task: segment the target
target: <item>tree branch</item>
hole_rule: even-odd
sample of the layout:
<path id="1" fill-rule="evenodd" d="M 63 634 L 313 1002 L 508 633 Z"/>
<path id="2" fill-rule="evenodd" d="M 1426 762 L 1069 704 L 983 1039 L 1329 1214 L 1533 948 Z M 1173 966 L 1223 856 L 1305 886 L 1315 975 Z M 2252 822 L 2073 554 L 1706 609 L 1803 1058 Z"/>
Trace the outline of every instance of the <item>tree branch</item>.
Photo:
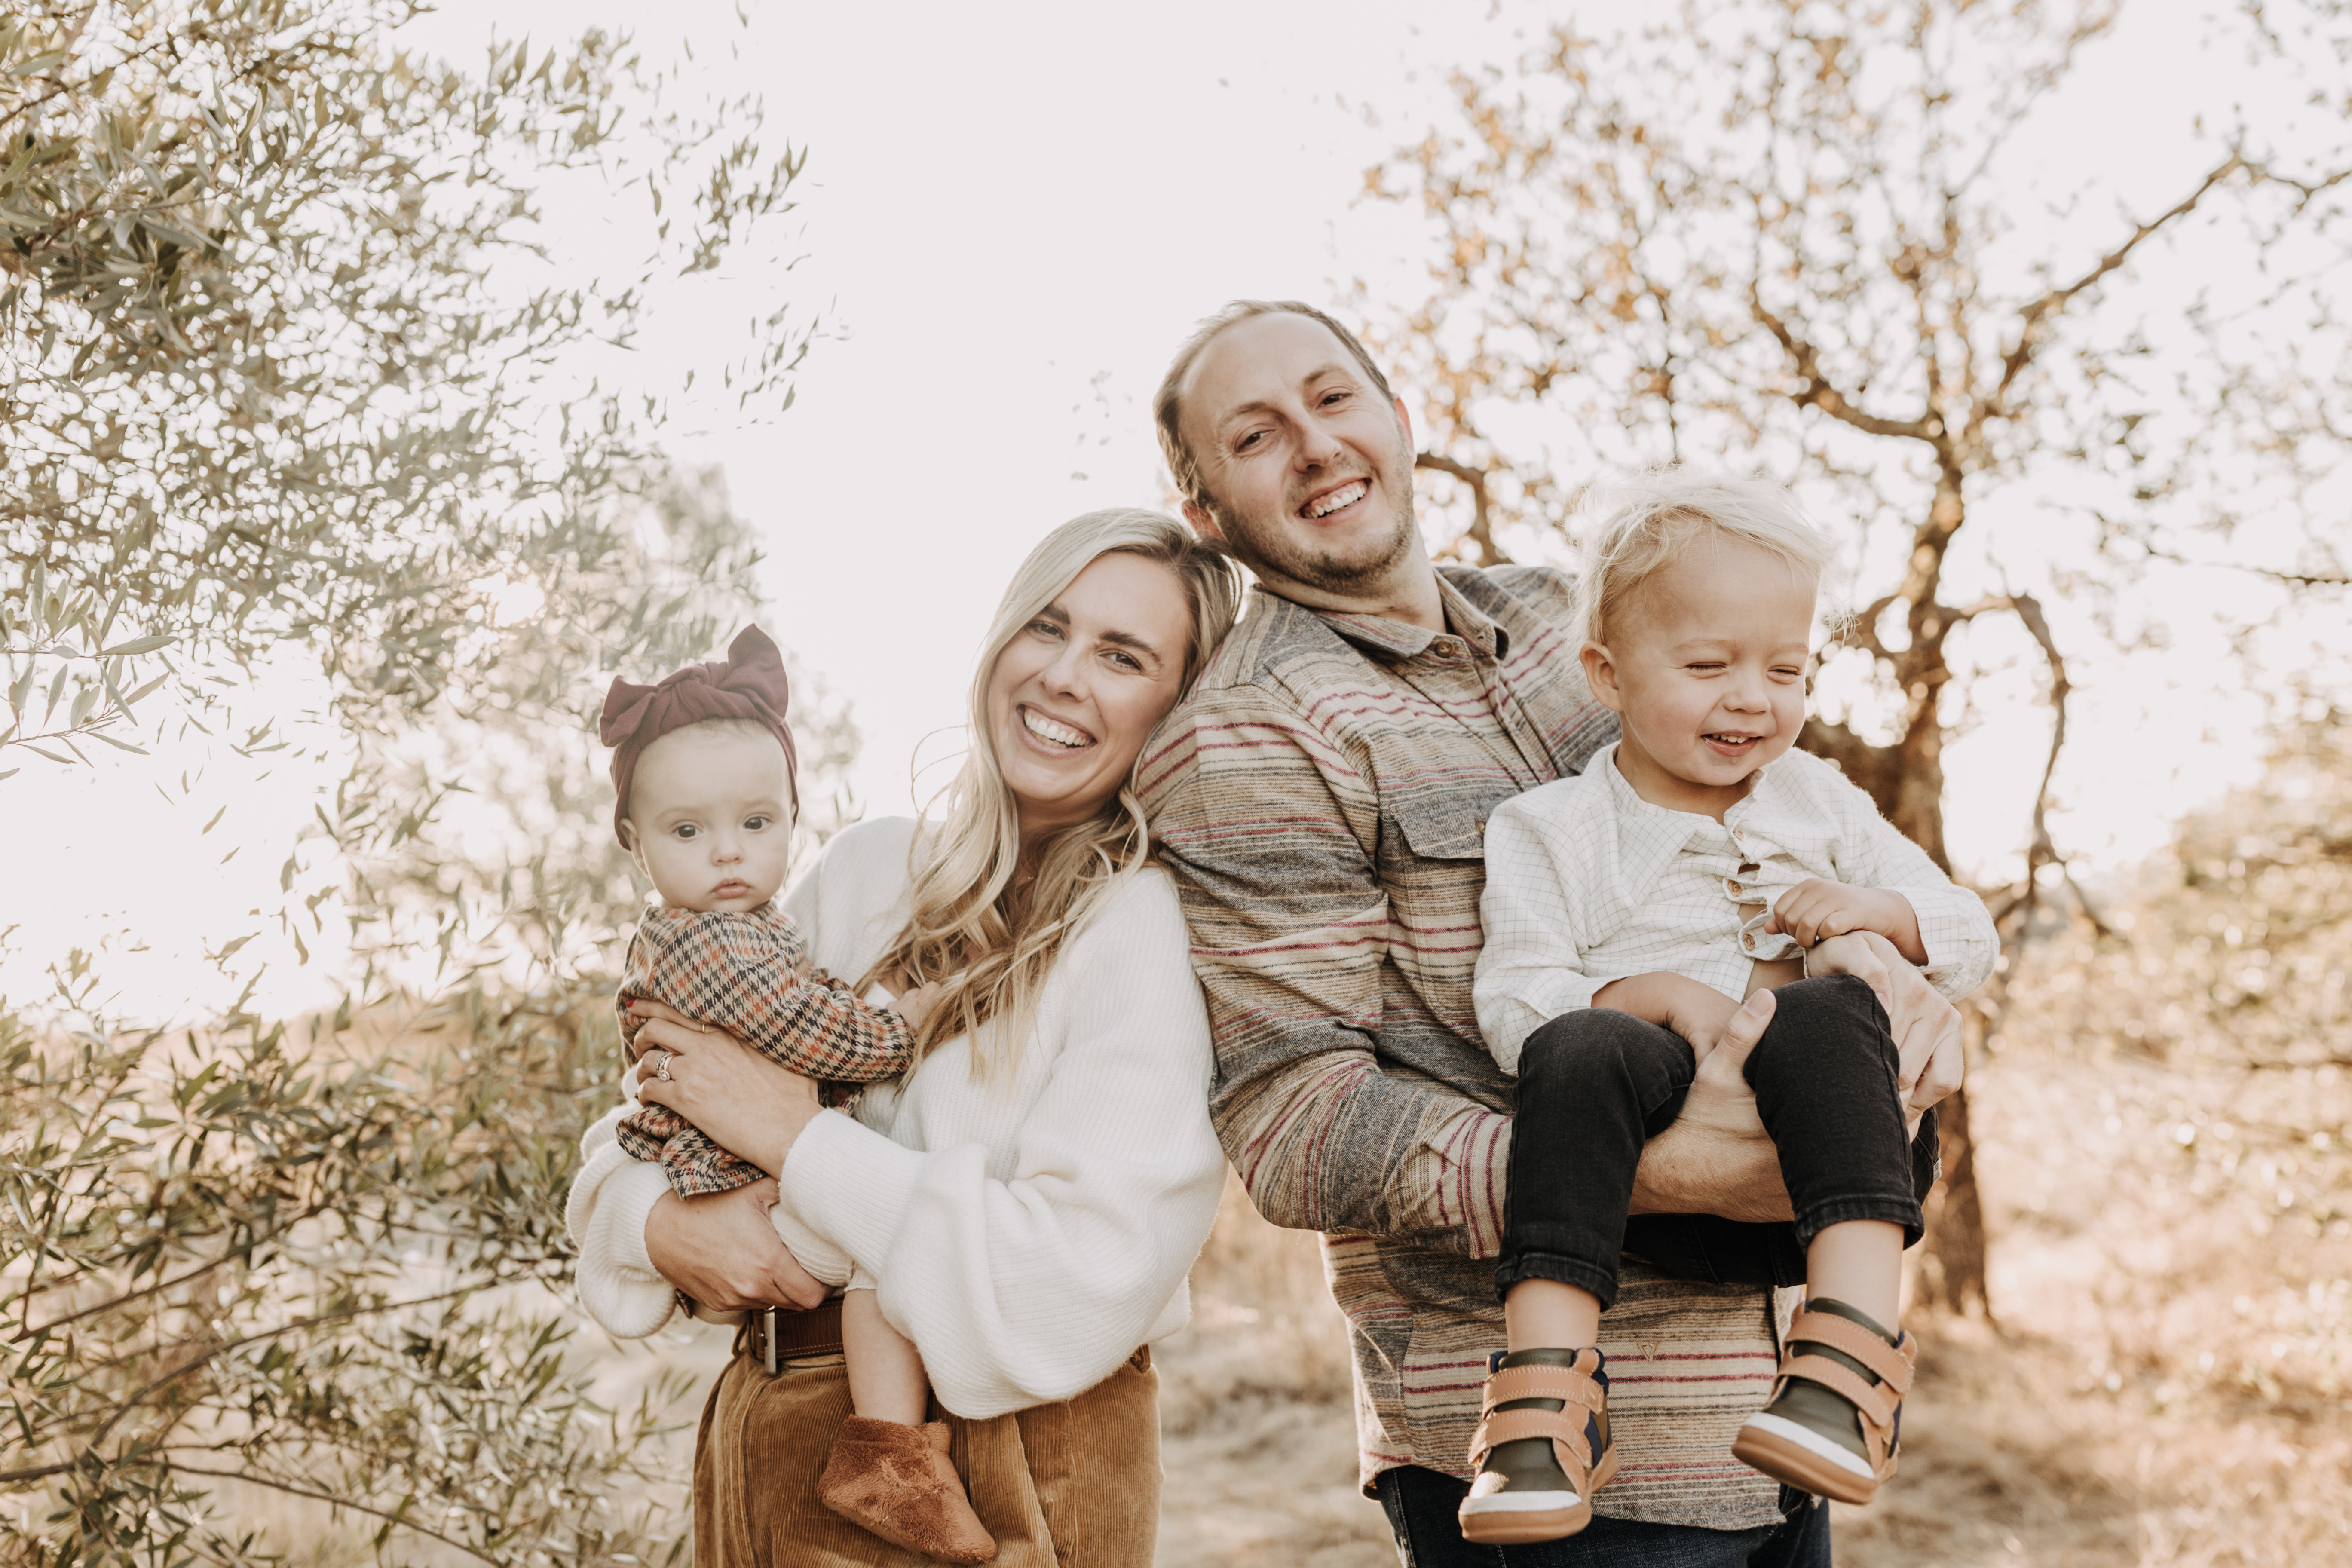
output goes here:
<path id="1" fill-rule="evenodd" d="M 2231 560 L 2207 561 L 2191 560 L 2176 552 L 2159 548 L 2144 541 L 2136 541 L 2147 558 L 2164 561 L 2169 564 L 2196 569 L 2221 568 L 2242 572 L 2286 585 L 2301 587 L 2352 587 L 2352 573 L 2296 573 L 2250 563 Z"/>
<path id="2" fill-rule="evenodd" d="M 21 1343 L 37 1333 L 46 1332 L 102 1311 L 116 1309 L 188 1282 L 219 1268 L 241 1254 L 249 1256 L 253 1250 L 283 1235 L 293 1226 L 324 1211 L 324 1205 L 312 1205 L 237 1249 L 169 1279 L 57 1318 L 36 1327 L 29 1323 L 29 1293 L 27 1299 L 25 1327 L 10 1338 L 12 1343 Z M 63 1280 L 55 1280 L 41 1288 L 42 1292 L 60 1289 L 88 1276 L 84 1275 Z"/>
<path id="3" fill-rule="evenodd" d="M 2137 225 L 2133 233 L 2073 282 L 2048 291 L 2021 310 L 2018 339 L 2003 357 L 2001 376 L 1990 395 L 1980 404 L 1977 424 L 1986 417 L 2009 416 L 2007 395 L 2033 358 L 2042 324 L 2062 313 L 2073 300 L 2122 266 L 2142 243 L 2179 218 L 2194 210 L 2203 198 L 2230 175 L 2250 166 L 2234 152 L 2227 160 L 2208 173 L 2186 197 L 2155 218 Z"/>
<path id="4" fill-rule="evenodd" d="M 232 1479 L 326 1502 L 337 1508 L 346 1508 L 383 1520 L 398 1527 L 425 1536 L 498 1568 L 504 1568 L 503 1562 L 457 1539 L 411 1521 L 404 1512 L 393 1512 L 354 1500 L 346 1495 L 329 1493 L 249 1471 L 219 1470 L 165 1461 L 164 1468 L 174 1473 Z"/>
<path id="5" fill-rule="evenodd" d="M 1832 384 L 1822 372 L 1818 353 L 1809 342 L 1798 336 L 1762 303 L 1760 293 L 1751 286 L 1749 299 L 1752 312 L 1780 344 L 1806 385 L 1792 398 L 1800 406 L 1815 406 L 1832 417 L 1869 434 L 1906 437 L 1934 444 L 1943 433 L 1940 422 L 1927 414 L 1906 420 L 1891 419 L 1861 410 Z"/>
<path id="6" fill-rule="evenodd" d="M 484 1288 L 480 1283 L 471 1283 L 424 1298 L 382 1303 L 303 1319 L 215 1345 L 139 1388 L 112 1410 L 75 1458 L 42 1467 L 0 1472 L 0 1484 L 9 1484 L 59 1473 L 95 1459 L 97 1448 L 124 1418 L 153 1394 L 230 1352 L 286 1334 L 336 1322 L 425 1305 L 473 1293 Z"/>
<path id="7" fill-rule="evenodd" d="M 2005 603 L 1998 605 L 1987 601 L 1979 607 L 2006 607 L 2015 614 L 2043 652 L 2051 675 L 2050 704 L 2053 714 L 2053 730 L 2043 772 L 2038 784 L 2032 814 L 2032 837 L 2028 847 L 2026 874 L 2017 904 L 2021 913 L 2029 920 L 2035 902 L 2039 870 L 2045 864 L 2064 864 L 2055 850 L 2046 825 L 2051 784 L 2066 736 L 2070 684 L 2063 661 L 2041 605 L 2032 595 L 2004 595 Z M 2075 891 L 2086 915 L 2102 934 L 2109 933 L 2094 908 L 2076 887 Z"/>
<path id="8" fill-rule="evenodd" d="M 1479 559 L 1474 563 L 1482 567 L 1508 563 L 1511 558 L 1495 543 L 1491 531 L 1486 471 L 1437 453 L 1423 451 L 1415 454 L 1413 467 L 1444 473 L 1465 485 L 1473 495 L 1474 519 L 1464 535 L 1479 546 Z"/>

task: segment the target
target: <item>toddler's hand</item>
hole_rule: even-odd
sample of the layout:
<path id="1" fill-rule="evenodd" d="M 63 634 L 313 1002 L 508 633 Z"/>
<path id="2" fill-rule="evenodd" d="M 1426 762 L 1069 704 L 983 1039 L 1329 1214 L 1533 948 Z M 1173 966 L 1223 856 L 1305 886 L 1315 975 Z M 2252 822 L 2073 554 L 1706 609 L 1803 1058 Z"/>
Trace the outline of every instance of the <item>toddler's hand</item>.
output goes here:
<path id="1" fill-rule="evenodd" d="M 1766 931 L 1789 935 L 1801 946 L 1808 949 L 1825 940 L 1860 931 L 1874 931 L 1894 941 L 1910 918 L 1910 905 L 1900 894 L 1879 889 L 1843 885 L 1818 878 L 1801 882 L 1776 900 Z"/>
<path id="2" fill-rule="evenodd" d="M 932 982 L 913 987 L 898 994 L 888 1005 L 914 1030 L 920 1031 L 939 1000 L 942 991 L 942 982 Z"/>
<path id="3" fill-rule="evenodd" d="M 1688 1000 L 1678 999 L 1674 1019 L 1668 1025 L 1689 1044 L 1696 1062 L 1704 1062 L 1723 1040 L 1741 1005 L 1708 987 L 1696 987 Z"/>

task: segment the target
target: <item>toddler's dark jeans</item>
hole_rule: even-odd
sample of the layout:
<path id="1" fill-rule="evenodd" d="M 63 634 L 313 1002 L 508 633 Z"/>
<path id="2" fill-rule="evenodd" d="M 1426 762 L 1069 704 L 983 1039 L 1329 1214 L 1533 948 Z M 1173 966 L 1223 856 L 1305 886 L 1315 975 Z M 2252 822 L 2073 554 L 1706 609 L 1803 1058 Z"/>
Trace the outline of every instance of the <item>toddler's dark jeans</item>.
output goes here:
<path id="1" fill-rule="evenodd" d="M 1502 1292 L 1524 1279 L 1545 1279 L 1580 1287 L 1613 1305 L 1622 1255 L 1630 1253 L 1673 1276 L 1719 1283 L 1782 1286 L 1804 1282 L 1806 1245 L 1825 1226 L 1852 1220 L 1880 1220 L 1902 1226 L 1906 1247 L 1923 1235 L 1920 1202 L 1937 1173 L 1934 1113 L 1923 1119 L 1916 1142 L 1906 1139 L 1897 1080 L 1898 1057 L 1886 1014 L 1865 981 L 1843 975 L 1803 980 L 1776 989 L 1776 1014 L 1744 1067 L 1764 1126 L 1775 1142 L 1795 1224 L 1745 1224 L 1706 1215 L 1627 1215 L 1642 1147 L 1679 1115 L 1696 1068 L 1690 1045 L 1668 1029 L 1613 1010 L 1588 1008 L 1564 1015 L 1529 1035 L 1522 1053 L 1497 1286 Z"/>

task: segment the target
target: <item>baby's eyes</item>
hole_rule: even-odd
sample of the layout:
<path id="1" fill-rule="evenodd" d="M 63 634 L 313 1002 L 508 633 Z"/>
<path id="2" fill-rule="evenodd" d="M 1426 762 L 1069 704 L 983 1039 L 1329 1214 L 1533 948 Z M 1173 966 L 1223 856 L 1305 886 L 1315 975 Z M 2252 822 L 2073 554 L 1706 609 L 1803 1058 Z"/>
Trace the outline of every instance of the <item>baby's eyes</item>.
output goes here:
<path id="1" fill-rule="evenodd" d="M 679 824 L 672 829 L 672 837 L 680 841 L 689 841 L 700 836 L 701 831 L 698 825 L 691 824 Z"/>
<path id="2" fill-rule="evenodd" d="M 771 824 L 771 818 L 762 814 L 754 814 L 744 820 L 743 826 L 748 831 L 756 832 L 763 830 Z"/>

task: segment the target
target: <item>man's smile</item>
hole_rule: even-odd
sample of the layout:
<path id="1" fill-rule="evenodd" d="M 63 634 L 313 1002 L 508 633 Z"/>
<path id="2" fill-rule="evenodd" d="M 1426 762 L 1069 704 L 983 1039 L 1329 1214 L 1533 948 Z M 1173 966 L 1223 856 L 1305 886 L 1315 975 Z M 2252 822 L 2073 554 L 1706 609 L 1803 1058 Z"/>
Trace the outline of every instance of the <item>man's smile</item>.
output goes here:
<path id="1" fill-rule="evenodd" d="M 1369 494 L 1369 479 L 1356 478 L 1312 497 L 1298 509 L 1298 516 L 1308 521 L 1321 521 L 1363 500 Z"/>

